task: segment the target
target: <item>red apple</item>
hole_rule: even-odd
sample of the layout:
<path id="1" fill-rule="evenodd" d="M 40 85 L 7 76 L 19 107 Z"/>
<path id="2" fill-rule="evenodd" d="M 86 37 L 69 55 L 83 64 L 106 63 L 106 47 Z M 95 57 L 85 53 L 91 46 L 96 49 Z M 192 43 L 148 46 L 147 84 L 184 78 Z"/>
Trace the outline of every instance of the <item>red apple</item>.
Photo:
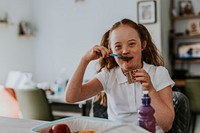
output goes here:
<path id="1" fill-rule="evenodd" d="M 70 129 L 67 124 L 62 123 L 60 124 L 56 124 L 51 127 L 50 132 L 51 133 L 71 133 Z"/>

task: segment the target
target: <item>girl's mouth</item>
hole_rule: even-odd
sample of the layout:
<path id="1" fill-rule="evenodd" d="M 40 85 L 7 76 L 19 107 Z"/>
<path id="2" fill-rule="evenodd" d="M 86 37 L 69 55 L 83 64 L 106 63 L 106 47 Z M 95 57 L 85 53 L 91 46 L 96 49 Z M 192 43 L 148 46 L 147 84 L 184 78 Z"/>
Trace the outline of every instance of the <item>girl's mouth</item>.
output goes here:
<path id="1" fill-rule="evenodd" d="M 129 61 L 133 59 L 133 57 L 129 57 L 123 56 L 123 58 L 120 58 L 123 60 L 128 62 Z"/>

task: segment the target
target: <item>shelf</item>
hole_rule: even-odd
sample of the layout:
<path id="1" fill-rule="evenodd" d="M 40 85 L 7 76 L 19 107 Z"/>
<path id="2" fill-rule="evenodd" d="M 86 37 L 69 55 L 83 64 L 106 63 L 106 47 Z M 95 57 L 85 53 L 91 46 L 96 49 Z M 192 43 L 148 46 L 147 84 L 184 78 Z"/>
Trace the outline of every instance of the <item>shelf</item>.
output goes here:
<path id="1" fill-rule="evenodd" d="M 32 34 L 25 34 L 23 35 L 19 35 L 20 38 L 31 38 L 35 36 Z"/>
<path id="2" fill-rule="evenodd" d="M 180 20 L 191 19 L 200 18 L 200 14 L 193 14 L 189 15 L 177 16 L 172 17 L 173 20 Z"/>
<path id="3" fill-rule="evenodd" d="M 200 34 L 195 34 L 193 35 L 174 35 L 175 39 L 185 39 L 196 38 L 200 38 Z"/>
<path id="4" fill-rule="evenodd" d="M 13 23 L 5 22 L 0 22 L 0 26 L 4 26 L 15 25 Z"/>
<path id="5" fill-rule="evenodd" d="M 178 11 L 180 10 L 175 10 L 179 8 L 179 4 L 177 4 L 179 0 L 171 0 L 170 10 L 172 11 L 171 14 L 171 27 L 170 34 L 169 55 L 172 54 L 170 62 L 171 64 L 172 75 L 176 75 L 174 77 L 178 76 L 180 78 L 185 78 L 186 75 L 181 75 L 184 74 L 183 72 L 177 73 L 177 70 L 180 70 L 184 68 L 184 69 L 188 71 L 188 75 L 191 74 L 192 73 L 199 74 L 199 72 L 196 73 L 192 71 L 198 70 L 198 68 L 200 64 L 200 58 L 182 58 L 178 57 L 180 51 L 184 54 L 195 54 L 193 53 L 200 55 L 200 53 L 199 48 L 193 45 L 200 42 L 200 33 L 198 29 L 200 17 L 200 13 L 196 11 L 195 13 L 191 14 L 178 15 Z M 184 86 L 184 82 L 180 81 L 175 81 L 182 86 Z M 195 70 L 191 70 L 193 69 L 193 66 Z M 197 32 L 192 32 L 192 31 L 196 31 Z"/>
<path id="6" fill-rule="evenodd" d="M 184 87 L 185 85 L 185 80 L 183 79 L 173 79 L 175 83 L 176 86 L 180 87 Z"/>
<path id="7" fill-rule="evenodd" d="M 181 79 L 177 78 L 173 78 L 173 82 L 174 81 L 176 86 L 179 87 L 184 87 L 185 85 L 185 80 L 188 79 L 199 79 L 200 77 L 200 76 L 196 75 L 194 76 L 186 76 L 185 78 Z"/>
<path id="8" fill-rule="evenodd" d="M 200 58 L 193 58 L 195 59 L 188 58 L 184 59 L 176 58 L 175 61 L 177 63 L 200 63 Z"/>

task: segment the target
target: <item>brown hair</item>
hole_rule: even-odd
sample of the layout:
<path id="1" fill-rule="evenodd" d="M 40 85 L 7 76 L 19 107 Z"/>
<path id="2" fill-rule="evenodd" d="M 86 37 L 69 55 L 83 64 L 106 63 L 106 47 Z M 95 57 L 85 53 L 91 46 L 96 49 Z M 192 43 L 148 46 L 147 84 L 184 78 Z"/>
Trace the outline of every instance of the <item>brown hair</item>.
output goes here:
<path id="1" fill-rule="evenodd" d="M 100 45 L 105 47 L 108 48 L 109 48 L 109 36 L 112 31 L 119 27 L 123 25 L 127 25 L 131 27 L 137 31 L 139 35 L 141 41 L 141 45 L 142 43 L 143 45 L 146 40 L 146 47 L 142 52 L 142 61 L 144 61 L 149 64 L 152 64 L 156 66 L 164 66 L 164 62 L 163 58 L 160 53 L 156 46 L 155 45 L 152 41 L 152 40 L 151 36 L 149 32 L 146 28 L 146 27 L 141 24 L 138 24 L 129 19 L 123 19 L 120 21 L 115 23 L 110 30 L 109 30 L 105 33 L 104 34 L 101 41 Z M 114 57 L 109 57 L 107 58 L 103 58 L 99 60 L 99 70 L 96 72 L 100 72 L 102 69 L 103 68 L 107 68 L 105 69 L 109 70 L 113 68 L 118 66 L 118 65 L 115 60 Z"/>

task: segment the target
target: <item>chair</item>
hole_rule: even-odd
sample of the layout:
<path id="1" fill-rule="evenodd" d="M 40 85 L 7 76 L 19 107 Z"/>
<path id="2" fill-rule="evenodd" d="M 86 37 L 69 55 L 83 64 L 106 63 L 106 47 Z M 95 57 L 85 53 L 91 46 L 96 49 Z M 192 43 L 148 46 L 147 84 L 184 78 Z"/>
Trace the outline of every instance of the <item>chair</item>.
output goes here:
<path id="1" fill-rule="evenodd" d="M 182 93 L 177 91 L 173 91 L 173 98 L 172 96 L 174 107 L 175 113 L 175 117 L 172 128 L 166 133 L 189 133 L 190 119 L 190 114 L 189 101 L 187 97 Z M 93 115 L 94 117 L 107 118 L 107 110 L 106 106 L 98 105 L 95 104 L 100 103 L 101 99 L 100 97 L 96 102 L 94 99 L 93 106 Z M 105 112 L 102 112 L 103 111 Z"/>
<path id="2" fill-rule="evenodd" d="M 178 91 L 173 91 L 173 100 L 175 115 L 174 121 L 172 127 L 167 133 L 189 133 L 190 127 L 189 129 L 190 125 L 190 112 L 189 101 L 187 97 L 182 93 Z"/>
<path id="3" fill-rule="evenodd" d="M 19 103 L 19 106 L 22 114 L 22 118 L 29 119 L 35 119 L 39 120 L 50 121 L 54 120 L 53 113 L 52 115 L 52 110 L 49 103 L 44 90 L 43 89 L 35 88 L 33 89 L 15 89 L 16 97 Z"/>
<path id="4" fill-rule="evenodd" d="M 92 102 L 93 106 L 92 109 L 94 118 L 95 117 L 108 119 L 107 108 L 107 100 L 106 93 L 102 91 L 103 92 L 98 93 L 94 98 Z"/>
<path id="5" fill-rule="evenodd" d="M 199 104 L 200 96 L 200 79 L 195 78 L 191 79 L 193 78 L 189 79 L 186 79 L 185 84 L 186 82 L 185 89 L 185 93 L 189 100 L 191 113 L 192 113 L 192 120 L 191 118 L 192 122 L 191 120 L 192 126 L 192 133 L 194 133 L 196 122 L 196 117 L 198 113 L 199 115 L 200 111 L 200 102 Z"/>

